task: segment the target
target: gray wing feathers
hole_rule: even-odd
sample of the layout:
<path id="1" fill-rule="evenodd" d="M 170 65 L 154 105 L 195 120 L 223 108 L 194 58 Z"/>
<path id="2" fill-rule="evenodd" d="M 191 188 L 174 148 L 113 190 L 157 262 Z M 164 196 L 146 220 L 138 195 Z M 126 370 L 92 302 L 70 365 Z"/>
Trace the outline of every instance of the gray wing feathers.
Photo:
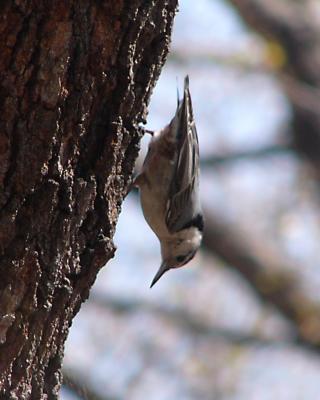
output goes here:
<path id="1" fill-rule="evenodd" d="M 175 162 L 175 166 L 169 190 L 167 208 L 166 221 L 169 231 L 173 232 L 181 230 L 186 225 L 200 212 L 199 189 L 198 191 L 199 181 L 199 150 L 198 139 L 193 114 L 191 99 L 189 89 L 189 81 L 187 76 L 185 80 L 184 96 L 183 100 L 178 106 L 175 117 L 177 120 L 175 124 L 177 132 L 176 131 L 177 158 Z"/>

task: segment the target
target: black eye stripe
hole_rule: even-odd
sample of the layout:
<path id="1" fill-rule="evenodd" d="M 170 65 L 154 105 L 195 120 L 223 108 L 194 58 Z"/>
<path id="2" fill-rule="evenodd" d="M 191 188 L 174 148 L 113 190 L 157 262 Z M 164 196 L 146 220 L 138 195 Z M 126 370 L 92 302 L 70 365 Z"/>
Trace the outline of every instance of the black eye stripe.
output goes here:
<path id="1" fill-rule="evenodd" d="M 190 253 L 185 255 L 181 255 L 176 257 L 176 261 L 179 263 L 185 263 L 182 265 L 184 265 L 190 261 L 192 259 L 193 259 L 196 253 L 196 251 L 194 251 Z"/>

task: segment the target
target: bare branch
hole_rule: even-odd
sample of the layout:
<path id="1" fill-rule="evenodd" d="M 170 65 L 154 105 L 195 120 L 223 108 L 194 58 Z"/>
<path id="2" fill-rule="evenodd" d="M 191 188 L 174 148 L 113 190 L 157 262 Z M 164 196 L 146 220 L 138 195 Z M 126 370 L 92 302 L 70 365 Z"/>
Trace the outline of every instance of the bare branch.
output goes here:
<path id="1" fill-rule="evenodd" d="M 236 344 L 241 344 L 252 345 L 256 344 L 263 345 L 270 345 L 283 344 L 282 340 L 267 339 L 267 338 L 232 330 L 225 328 L 218 327 L 202 321 L 191 313 L 181 308 L 171 308 L 161 305 L 148 303 L 134 299 L 130 299 L 116 298 L 109 295 L 101 295 L 94 293 L 90 298 L 90 302 L 107 309 L 111 309 L 118 313 L 131 313 L 139 311 L 147 311 L 155 315 L 162 316 L 169 319 L 181 327 L 186 331 L 194 335 L 206 336 L 207 337 L 216 338 Z"/>
<path id="2" fill-rule="evenodd" d="M 259 159 L 273 155 L 283 154 L 291 151 L 294 149 L 288 144 L 275 144 L 277 145 L 272 145 L 257 149 L 244 151 L 235 152 L 224 154 L 220 154 L 214 155 L 210 157 L 204 158 L 201 161 L 201 165 L 205 167 L 208 166 L 214 166 L 227 163 L 230 163 L 242 160 L 254 160 Z"/>
<path id="3" fill-rule="evenodd" d="M 287 66 L 299 79 L 312 84 L 318 84 L 320 80 L 320 61 L 319 52 L 320 44 L 319 25 L 308 8 L 306 2 L 300 2 L 269 0 L 229 0 L 239 11 L 241 15 L 249 25 L 259 32 L 278 41 L 284 48 L 286 52 L 288 60 Z"/>
<path id="4" fill-rule="evenodd" d="M 302 2 L 267 0 L 229 0 L 232 4 L 236 6 L 244 20 L 257 31 L 276 40 L 282 47 L 285 53 L 286 61 L 283 66 L 282 81 L 286 92 L 293 108 L 293 136 L 295 148 L 310 161 L 314 168 L 318 181 L 320 181 L 320 110 L 318 96 L 320 85 L 320 26 L 318 18 L 312 9 L 311 2 L 306 1 Z"/>
<path id="5" fill-rule="evenodd" d="M 304 291 L 294 273 L 289 272 L 290 267 L 283 269 L 287 263 L 278 255 L 272 254 L 265 249 L 263 256 L 253 249 L 244 238 L 243 235 L 237 234 L 221 221 L 217 221 L 207 215 L 204 243 L 207 248 L 223 260 L 229 267 L 234 269 L 242 275 L 249 283 L 256 294 L 262 301 L 273 305 L 276 309 L 296 326 L 298 334 L 298 341 L 315 347 L 319 350 L 320 342 L 320 305 L 309 299 L 304 293 Z"/>

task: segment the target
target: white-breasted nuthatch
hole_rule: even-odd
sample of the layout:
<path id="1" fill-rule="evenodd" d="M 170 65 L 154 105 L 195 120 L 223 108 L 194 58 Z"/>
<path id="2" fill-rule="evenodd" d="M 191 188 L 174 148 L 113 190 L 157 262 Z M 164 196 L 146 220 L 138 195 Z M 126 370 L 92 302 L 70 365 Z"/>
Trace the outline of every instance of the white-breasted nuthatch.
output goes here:
<path id="1" fill-rule="evenodd" d="M 189 88 L 189 79 L 187 75 L 184 84 L 184 96 L 182 101 L 178 101 L 176 113 L 169 125 L 157 132 L 150 132 L 153 136 L 141 172 L 136 178 L 133 184 L 139 188 L 143 213 L 147 222 L 159 239 L 161 246 L 162 263 L 151 284 L 151 288 L 161 277 L 169 269 L 182 267 L 194 257 L 201 244 L 203 228 L 203 215 L 201 209 L 199 194 L 199 147 Z"/>

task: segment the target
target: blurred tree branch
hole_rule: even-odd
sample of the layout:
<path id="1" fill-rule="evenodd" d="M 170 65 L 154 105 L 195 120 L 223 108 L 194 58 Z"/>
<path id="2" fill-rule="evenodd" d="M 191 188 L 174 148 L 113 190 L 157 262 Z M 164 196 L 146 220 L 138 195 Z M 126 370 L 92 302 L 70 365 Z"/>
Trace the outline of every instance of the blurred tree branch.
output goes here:
<path id="1" fill-rule="evenodd" d="M 293 109 L 293 137 L 296 149 L 310 160 L 314 166 L 318 181 L 320 178 L 320 98 L 319 94 L 320 84 L 320 29 L 319 18 L 313 8 L 315 4 L 313 0 L 299 2 L 272 0 L 229 0 L 237 9 L 246 22 L 255 30 L 263 35 L 276 41 L 282 48 L 285 55 L 285 61 L 282 67 L 283 85 Z M 312 105 L 310 109 L 310 98 Z"/>
<path id="2" fill-rule="evenodd" d="M 313 346 L 320 350 L 320 305 L 314 302 L 304 294 L 304 289 L 293 272 L 289 272 L 290 266 L 285 267 L 288 263 L 279 256 L 265 247 L 260 251 L 246 241 L 244 234 L 237 233 L 222 221 L 206 215 L 206 227 L 204 239 L 205 246 L 229 266 L 241 274 L 251 286 L 253 290 L 262 301 L 270 304 L 276 308 L 280 313 L 293 323 L 297 330 L 297 340 L 304 344 Z"/>
<path id="3" fill-rule="evenodd" d="M 222 154 L 218 154 L 207 157 L 203 157 L 201 161 L 201 166 L 205 167 L 218 165 L 243 160 L 250 160 L 259 159 L 265 157 L 291 152 L 293 150 L 291 144 L 274 144 L 276 145 L 264 146 L 266 147 L 251 150 L 247 150 Z"/>
<path id="4" fill-rule="evenodd" d="M 320 40 L 319 32 L 320 32 L 319 24 L 310 6 L 312 2 L 305 1 L 263 0 L 229 0 L 237 9 L 246 22 L 255 30 L 270 39 L 271 38 L 279 42 L 283 47 L 286 53 L 287 61 L 284 67 L 300 80 L 310 84 L 318 85 L 320 78 L 320 60 L 319 56 Z"/>
<path id="5" fill-rule="evenodd" d="M 102 311 L 109 310 L 113 313 L 131 315 L 136 312 L 150 312 L 150 314 L 159 318 L 165 318 L 192 335 L 199 336 L 203 336 L 237 345 L 241 345 L 252 346 L 257 345 L 261 346 L 280 345 L 285 342 L 281 340 L 272 339 L 239 331 L 213 326 L 206 322 L 201 320 L 195 315 L 180 308 L 173 308 L 169 306 L 149 303 L 131 298 L 127 299 L 93 291 L 87 306 L 100 307 Z M 68 366 L 63 368 L 63 385 L 73 392 L 79 397 L 85 400 L 118 400 L 113 396 L 106 394 L 101 396 L 87 378 L 83 377 L 82 374 L 74 370 Z M 286 341 L 288 344 L 289 338 Z M 291 344 L 294 341 L 290 340 Z M 102 313 L 101 317 L 104 317 Z"/>
<path id="6" fill-rule="evenodd" d="M 270 339 L 268 338 L 239 331 L 235 331 L 230 329 L 213 326 L 209 323 L 203 321 L 192 313 L 188 312 L 181 308 L 174 308 L 163 305 L 146 303 L 145 301 L 140 301 L 131 298 L 127 300 L 123 298 L 117 298 L 106 294 L 101 295 L 95 292 L 94 292 L 90 298 L 90 302 L 103 308 L 110 309 L 115 312 L 120 313 L 129 313 L 140 311 L 144 311 L 152 313 L 154 315 L 158 315 L 168 319 L 194 335 L 201 335 L 227 341 L 234 344 L 244 344 L 251 345 L 256 344 L 263 345 L 267 345 L 279 343 L 283 343 L 283 341 Z"/>

